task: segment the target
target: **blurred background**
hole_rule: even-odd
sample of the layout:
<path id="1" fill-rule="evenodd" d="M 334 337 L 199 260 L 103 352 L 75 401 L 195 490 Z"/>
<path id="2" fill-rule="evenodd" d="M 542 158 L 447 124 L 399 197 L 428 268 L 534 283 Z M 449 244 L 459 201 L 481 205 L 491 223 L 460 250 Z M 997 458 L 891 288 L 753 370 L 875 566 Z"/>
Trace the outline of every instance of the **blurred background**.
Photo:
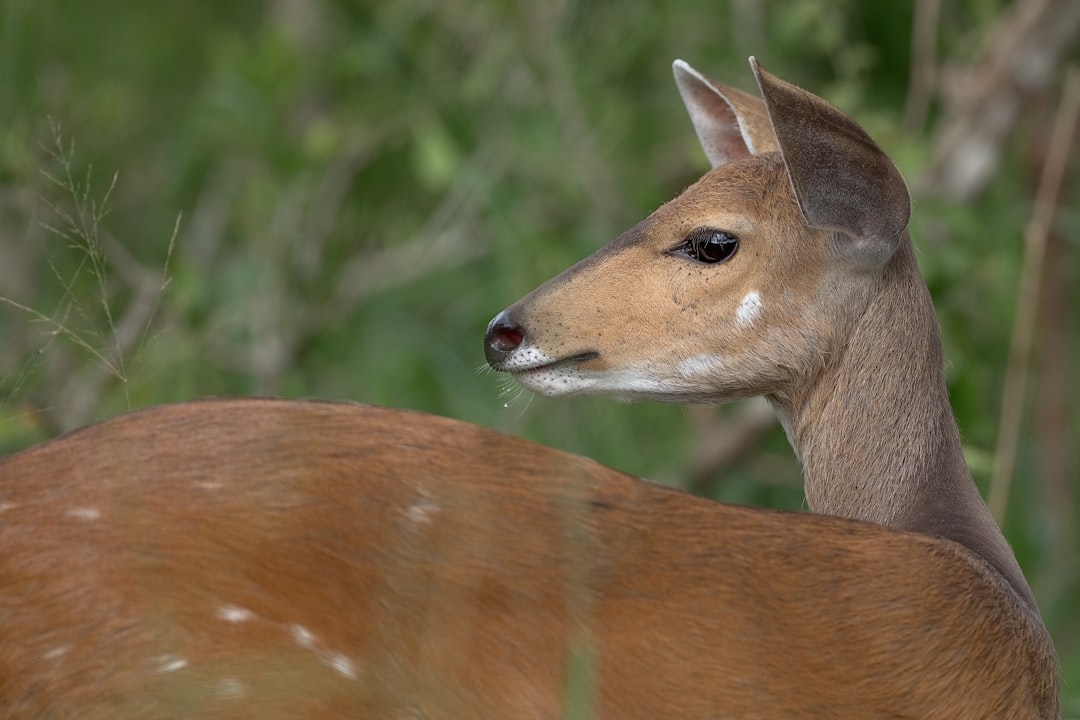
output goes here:
<path id="1" fill-rule="evenodd" d="M 719 81 L 753 90 L 747 55 L 756 54 L 766 68 L 831 100 L 857 118 L 900 165 L 916 197 L 912 233 L 943 324 L 952 398 L 975 477 L 999 514 L 1055 637 L 1065 680 L 1065 714 L 1080 715 L 1080 436 L 1076 374 L 1080 207 L 1065 80 L 1080 61 L 1080 4 L 1072 0 L 916 0 L 876 3 L 842 0 L 692 2 L 243 0 L 158 3 L 0 0 L 0 450 L 5 453 L 127 409 L 211 395 L 271 395 L 354 399 L 450 415 L 586 455 L 622 470 L 730 502 L 795 509 L 803 507 L 799 467 L 770 413 L 753 403 L 719 409 L 617 404 L 603 399 L 546 400 L 516 393 L 482 367 L 483 328 L 497 311 L 629 227 L 707 169 L 671 78 L 670 63 L 680 56 Z"/>

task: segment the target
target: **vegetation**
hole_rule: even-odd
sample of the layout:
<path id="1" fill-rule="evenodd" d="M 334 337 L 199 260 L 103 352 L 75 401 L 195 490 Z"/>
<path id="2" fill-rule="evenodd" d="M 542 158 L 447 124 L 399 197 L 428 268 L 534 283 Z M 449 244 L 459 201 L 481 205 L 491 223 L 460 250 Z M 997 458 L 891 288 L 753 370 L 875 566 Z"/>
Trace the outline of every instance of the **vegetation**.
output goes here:
<path id="1" fill-rule="evenodd" d="M 747 55 L 755 53 L 769 70 L 829 98 L 859 119 L 901 165 L 917 196 L 912 232 L 943 322 L 953 402 L 979 486 L 989 494 L 1021 274 L 1025 228 L 1032 217 L 1044 158 L 1078 151 L 1049 145 L 1067 65 L 1080 59 L 1067 0 L 1046 3 L 1064 40 L 1033 40 L 1012 16 L 1031 3 L 991 1 L 863 3 L 850 0 L 662 3 L 279 0 L 170 4 L 1 0 L 0 16 L 0 451 L 9 452 L 77 426 L 145 405 L 223 394 L 347 398 L 459 417 L 593 457 L 620 469 L 736 502 L 797 509 L 803 505 L 798 468 L 779 429 L 748 407 L 706 410 L 582 399 L 551 401 L 519 396 L 481 368 L 483 327 L 498 310 L 628 227 L 695 179 L 706 167 L 670 76 L 670 60 L 680 56 L 717 79 L 751 89 Z M 1079 389 L 1075 381 L 1079 204 L 1067 170 L 1063 191 L 1045 197 L 1055 211 L 1046 246 L 1045 271 L 1033 275 L 1038 293 L 1034 346 L 1012 487 L 1006 496 L 1004 524 L 1056 639 L 1065 677 L 1065 713 L 1080 716 Z M 949 149 L 948 129 L 976 139 L 987 112 L 963 112 L 1009 92 L 1008 80 L 984 73 L 991 58 L 1027 49 L 1044 63 L 1013 105 L 1006 131 L 990 143 L 993 172 L 954 178 L 973 158 Z"/>

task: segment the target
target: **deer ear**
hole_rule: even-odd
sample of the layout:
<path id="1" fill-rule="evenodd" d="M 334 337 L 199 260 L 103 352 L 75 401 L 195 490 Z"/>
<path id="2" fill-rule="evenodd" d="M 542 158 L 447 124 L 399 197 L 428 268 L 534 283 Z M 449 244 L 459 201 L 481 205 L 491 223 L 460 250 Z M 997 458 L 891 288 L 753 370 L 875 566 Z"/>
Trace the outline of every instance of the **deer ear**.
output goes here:
<path id="1" fill-rule="evenodd" d="M 895 250 L 910 217 L 910 195 L 898 169 L 862 128 L 832 105 L 812 94 L 769 74 L 751 57 L 750 62 L 762 94 L 791 184 L 806 222 L 813 227 L 840 232 L 858 241 L 852 249 L 874 263 L 884 263 Z"/>
<path id="2" fill-rule="evenodd" d="M 706 155 L 713 168 L 753 154 L 760 154 L 778 150 L 764 105 L 761 100 L 742 91 L 713 82 L 680 59 L 673 62 L 673 71 L 677 86 Z"/>

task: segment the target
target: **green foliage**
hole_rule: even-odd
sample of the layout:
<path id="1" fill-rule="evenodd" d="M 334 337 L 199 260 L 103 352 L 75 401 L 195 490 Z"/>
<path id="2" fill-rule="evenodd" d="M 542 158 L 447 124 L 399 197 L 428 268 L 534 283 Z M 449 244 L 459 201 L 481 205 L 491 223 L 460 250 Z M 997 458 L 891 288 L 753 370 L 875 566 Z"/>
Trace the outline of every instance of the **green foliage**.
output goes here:
<path id="1" fill-rule="evenodd" d="M 481 339 L 487 320 L 505 305 L 621 232 L 696 178 L 705 166 L 671 80 L 670 61 L 681 56 L 718 79 L 751 89 L 747 55 L 851 111 L 885 145 L 910 179 L 921 175 L 931 154 L 932 127 L 917 135 L 900 130 L 899 119 L 907 90 L 912 3 L 801 0 L 785 3 L 647 3 L 286 0 L 157 4 L 7 0 L 0 4 L 0 298 L 0 451 L 8 452 L 66 429 L 136 407 L 209 395 L 264 394 L 350 398 L 455 416 L 581 453 L 632 473 L 686 486 L 700 420 L 680 408 L 583 399 L 551 401 L 505 394 L 503 381 L 484 371 Z M 952 395 L 976 477 L 985 486 L 992 456 L 1025 226 L 1034 190 L 1019 146 L 984 197 L 963 208 L 932 197 L 917 197 L 912 229 L 945 332 Z M 1068 518 L 1040 485 L 1040 447 L 1032 431 L 1025 440 L 1006 529 L 1045 609 L 1073 695 L 1080 686 L 1076 566 L 1076 532 L 1045 518 Z M 778 430 L 708 488 L 719 499 L 799 509 L 798 468 Z M 944 8 L 940 51 L 963 60 L 974 56 L 1002 9 L 997 0 L 969 0 Z M 1077 387 L 1065 387 L 1069 443 L 1077 448 Z M 1060 218 L 1063 234 L 1076 238 L 1080 223 L 1074 206 Z M 1075 357 L 1074 332 L 1065 347 Z M 1080 696 L 1066 707 L 1080 713 Z"/>

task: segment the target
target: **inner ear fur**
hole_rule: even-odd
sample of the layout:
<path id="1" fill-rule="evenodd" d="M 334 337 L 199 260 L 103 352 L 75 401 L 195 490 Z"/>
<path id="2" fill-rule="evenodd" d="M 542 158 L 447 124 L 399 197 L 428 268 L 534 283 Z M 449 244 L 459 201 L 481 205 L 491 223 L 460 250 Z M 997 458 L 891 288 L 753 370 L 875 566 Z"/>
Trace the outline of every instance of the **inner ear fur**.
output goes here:
<path id="1" fill-rule="evenodd" d="M 868 253 L 871 261 L 882 262 L 893 254 L 909 221 L 911 201 L 907 187 L 898 169 L 863 129 L 841 111 L 820 98 L 765 71 L 754 58 L 749 58 L 793 189 L 806 222 L 813 227 L 839 232 L 858 242 L 854 250 Z"/>
<path id="2" fill-rule="evenodd" d="M 778 149 L 764 104 L 761 99 L 740 90 L 712 81 L 682 60 L 676 60 L 673 65 L 673 72 L 679 91 L 703 149 L 712 166 L 717 167 L 750 155 L 772 152 Z"/>

